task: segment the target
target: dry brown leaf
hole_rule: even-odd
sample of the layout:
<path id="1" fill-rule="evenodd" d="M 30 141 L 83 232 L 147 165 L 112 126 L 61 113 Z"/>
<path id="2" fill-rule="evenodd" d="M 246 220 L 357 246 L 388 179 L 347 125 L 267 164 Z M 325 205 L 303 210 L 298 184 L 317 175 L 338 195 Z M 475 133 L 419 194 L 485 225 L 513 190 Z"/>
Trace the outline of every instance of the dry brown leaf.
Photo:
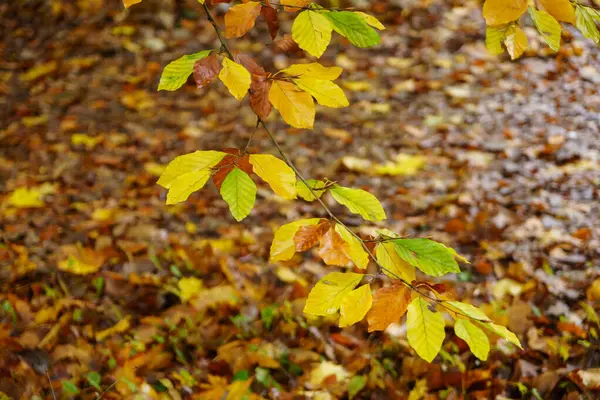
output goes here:
<path id="1" fill-rule="evenodd" d="M 262 75 L 258 75 L 252 74 L 252 81 L 250 89 L 250 106 L 259 118 L 266 119 L 270 114 L 272 110 L 272 106 L 269 100 L 269 93 L 272 82 Z"/>
<path id="2" fill-rule="evenodd" d="M 398 283 L 391 286 L 378 289 L 373 295 L 373 304 L 367 315 L 368 327 L 369 332 L 385 330 L 391 323 L 398 322 L 401 317 L 406 313 L 408 305 L 411 299 L 410 290 L 401 284 Z"/>
<path id="3" fill-rule="evenodd" d="M 348 245 L 336 231 L 334 227 L 332 227 L 321 237 L 320 246 L 318 253 L 319 255 L 327 265 L 343 266 L 349 263 L 351 259 L 348 254 Z"/>
<path id="4" fill-rule="evenodd" d="M 221 65 L 219 62 L 217 54 L 213 53 L 206 57 L 197 61 L 194 65 L 194 79 L 196 83 L 198 89 L 199 89 L 207 85 L 215 79 L 218 75 L 221 69 Z"/>
<path id="5" fill-rule="evenodd" d="M 326 220 L 322 220 L 316 225 L 301 226 L 298 230 L 294 236 L 294 242 L 296 245 L 296 252 L 302 252 L 308 250 L 316 245 L 320 240 L 323 235 L 329 230 L 330 226 L 329 222 Z"/>

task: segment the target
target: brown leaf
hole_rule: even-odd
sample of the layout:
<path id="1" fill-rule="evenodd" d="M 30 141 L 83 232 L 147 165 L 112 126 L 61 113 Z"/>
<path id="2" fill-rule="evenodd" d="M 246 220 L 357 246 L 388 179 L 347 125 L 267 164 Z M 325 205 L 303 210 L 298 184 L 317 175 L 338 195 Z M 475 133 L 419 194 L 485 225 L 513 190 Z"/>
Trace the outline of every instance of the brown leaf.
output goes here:
<path id="1" fill-rule="evenodd" d="M 288 53 L 297 52 L 301 51 L 298 45 L 288 33 L 283 38 L 274 42 L 274 53 Z"/>
<path id="2" fill-rule="evenodd" d="M 217 171 L 212 176 L 213 182 L 219 191 L 223 182 L 226 177 L 236 166 L 249 175 L 253 173 L 253 168 L 249 161 L 249 156 L 247 154 L 240 158 L 240 151 L 237 149 L 227 148 L 222 151 L 231 155 L 226 156 L 213 168 Z"/>
<path id="3" fill-rule="evenodd" d="M 261 9 L 261 14 L 264 18 L 266 20 L 270 35 L 274 40 L 278 33 L 280 25 L 279 24 L 278 15 L 277 11 L 273 7 L 267 6 L 263 6 Z"/>
<path id="4" fill-rule="evenodd" d="M 267 75 L 267 74 L 263 67 L 260 66 L 253 58 L 246 54 L 242 53 L 234 53 L 234 61 L 239 64 L 245 67 L 251 74 L 256 75 Z"/>
<path id="5" fill-rule="evenodd" d="M 221 66 L 219 62 L 218 57 L 216 53 L 212 53 L 212 54 L 204 58 L 197 61 L 194 66 L 194 79 L 196 83 L 198 89 L 199 89 L 207 85 L 215 79 L 218 75 L 221 69 Z"/>
<path id="6" fill-rule="evenodd" d="M 343 266 L 349 263 L 351 260 L 348 254 L 346 242 L 342 238 L 335 230 L 333 226 L 321 237 L 320 246 L 318 253 L 319 255 L 327 265 Z"/>
<path id="7" fill-rule="evenodd" d="M 329 222 L 326 220 L 322 220 L 316 225 L 301 226 L 298 230 L 294 236 L 294 242 L 296 245 L 296 251 L 300 252 L 308 250 L 316 245 L 327 230 L 329 230 L 330 226 Z"/>
<path id="8" fill-rule="evenodd" d="M 368 327 L 369 332 L 385 330 L 390 324 L 398 321 L 406 312 L 411 299 L 410 289 L 399 283 L 395 283 L 391 286 L 378 289 L 373 295 L 373 304 L 367 315 Z"/>
<path id="9" fill-rule="evenodd" d="M 268 117 L 273 107 L 269 101 L 269 92 L 271 87 L 272 81 L 266 79 L 266 77 L 262 75 L 252 75 L 252 82 L 250 88 L 250 101 L 249 99 L 250 106 L 257 116 L 264 120 Z"/>
<path id="10" fill-rule="evenodd" d="M 247 3 L 235 5 L 228 10 L 224 17 L 226 29 L 226 37 L 228 38 L 241 37 L 253 27 L 256 19 L 260 13 L 261 9 L 261 5 L 259 2 L 251 1 Z"/>

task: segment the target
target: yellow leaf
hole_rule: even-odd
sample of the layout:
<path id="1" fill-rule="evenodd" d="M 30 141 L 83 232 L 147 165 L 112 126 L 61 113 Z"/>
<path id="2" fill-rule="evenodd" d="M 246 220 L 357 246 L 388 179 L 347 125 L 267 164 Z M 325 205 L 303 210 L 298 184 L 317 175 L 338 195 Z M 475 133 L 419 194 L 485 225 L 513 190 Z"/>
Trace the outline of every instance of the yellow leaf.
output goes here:
<path id="1" fill-rule="evenodd" d="M 296 251 L 296 245 L 294 241 L 294 237 L 296 233 L 301 226 L 317 225 L 322 220 L 319 218 L 314 218 L 312 219 L 305 219 L 282 225 L 275 233 L 273 241 L 270 250 L 270 262 L 279 261 L 285 261 L 292 258 Z"/>
<path id="2" fill-rule="evenodd" d="M 136 4 L 141 3 L 142 0 L 123 0 L 123 3 L 126 8 L 128 8 L 133 5 Z"/>
<path id="3" fill-rule="evenodd" d="M 21 75 L 20 79 L 27 82 L 36 80 L 41 77 L 49 74 L 53 72 L 57 69 L 57 62 L 53 60 L 46 63 L 37 65 L 31 68 L 26 72 Z"/>
<path id="4" fill-rule="evenodd" d="M 176 157 L 166 168 L 157 183 L 163 187 L 169 190 L 166 204 L 175 204 L 186 200 L 190 194 L 202 188 L 208 180 L 211 175 L 212 167 L 216 166 L 226 155 L 226 153 L 217 151 L 196 151 L 196 152 Z"/>
<path id="5" fill-rule="evenodd" d="M 311 371 L 309 380 L 312 385 L 317 387 L 321 385 L 326 378 L 331 376 L 335 376 L 338 383 L 342 382 L 348 379 L 351 375 L 343 366 L 335 364 L 331 362 L 327 361 L 322 361 L 318 366 Z"/>
<path id="6" fill-rule="evenodd" d="M 353 273 L 349 273 L 333 272 L 322 278 L 314 287 L 309 294 L 303 311 L 307 314 L 325 316 L 335 314 L 340 308 L 343 300 L 358 284 L 362 279 L 364 275 Z"/>
<path id="7" fill-rule="evenodd" d="M 20 187 L 15 189 L 9 197 L 7 201 L 9 205 L 19 208 L 34 208 L 43 207 L 44 203 L 42 200 L 43 195 L 42 195 L 37 187 L 28 188 L 24 187 Z"/>
<path id="8" fill-rule="evenodd" d="M 528 47 L 528 40 L 526 35 L 520 27 L 516 26 L 511 26 L 506 32 L 506 37 L 504 42 L 510 55 L 512 60 L 519 58 Z"/>
<path id="9" fill-rule="evenodd" d="M 194 277 L 186 277 L 179 280 L 178 285 L 180 292 L 180 296 L 183 302 L 187 302 L 201 291 L 203 285 L 202 280 L 198 279 Z"/>
<path id="10" fill-rule="evenodd" d="M 350 326 L 362 320 L 372 306 L 372 298 L 370 285 L 366 284 L 352 291 L 344 297 L 341 304 L 339 326 L 344 327 Z"/>
<path id="11" fill-rule="evenodd" d="M 228 387 L 228 392 L 225 400 L 237 400 L 244 399 L 246 394 L 250 388 L 254 378 L 252 378 L 245 380 L 237 380 L 231 383 Z"/>
<path id="12" fill-rule="evenodd" d="M 518 19 L 526 12 L 527 6 L 527 0 L 486 0 L 483 7 L 483 14 L 487 24 L 490 25 L 500 25 L 512 22 Z"/>
<path id="13" fill-rule="evenodd" d="M 102 254 L 88 248 L 79 248 L 73 245 L 68 245 L 61 248 L 63 255 L 68 258 L 59 261 L 58 268 L 64 271 L 79 275 L 88 275 L 97 272 L 101 268 L 105 261 L 106 257 Z"/>
<path id="14" fill-rule="evenodd" d="M 387 242 L 383 242 L 376 245 L 376 257 L 379 263 L 385 268 L 384 273 L 393 278 L 398 276 L 408 282 L 411 282 L 416 279 L 416 272 L 415 267 L 401 259 L 395 249 L 394 244 Z"/>
<path id="15" fill-rule="evenodd" d="M 260 13 L 261 5 L 259 2 L 250 1 L 244 4 L 235 5 L 228 10 L 224 17 L 226 29 L 226 37 L 228 38 L 241 37 L 253 27 L 256 19 Z"/>
<path id="16" fill-rule="evenodd" d="M 479 328 L 468 320 L 464 319 L 458 319 L 455 324 L 454 328 L 456 335 L 467 343 L 472 353 L 478 358 L 483 361 L 487 360 L 488 354 L 490 349 L 489 340 L 484 331 Z"/>
<path id="17" fill-rule="evenodd" d="M 279 4 L 284 6 L 284 10 L 287 12 L 296 12 L 307 6 L 310 2 L 310 0 L 279 0 Z"/>
<path id="18" fill-rule="evenodd" d="M 445 336 L 444 326 L 445 326 L 442 314 L 436 311 L 434 312 L 429 309 L 430 304 L 419 296 L 409 303 L 406 324 L 408 341 L 410 345 L 417 353 L 422 358 L 428 362 L 432 362 L 440 350 Z"/>
<path id="19" fill-rule="evenodd" d="M 396 162 L 389 162 L 375 166 L 375 173 L 379 175 L 406 176 L 414 175 L 425 166 L 427 160 L 425 156 L 417 155 L 401 154 L 396 155 Z"/>
<path id="20" fill-rule="evenodd" d="M 567 22 L 572 24 L 576 24 L 576 19 L 575 10 L 573 6 L 569 0 L 540 0 L 540 3 L 547 12 L 555 18 L 560 21 Z"/>
<path id="21" fill-rule="evenodd" d="M 375 17 L 369 14 L 363 12 L 357 11 L 353 12 L 362 18 L 367 24 L 375 28 L 380 30 L 384 30 L 386 29 L 384 25 Z"/>
<path id="22" fill-rule="evenodd" d="M 336 233 L 337 232 L 347 244 L 348 254 L 351 259 L 356 266 L 361 269 L 365 269 L 368 265 L 369 261 L 369 256 L 363 247 L 360 241 L 354 236 L 343 226 L 337 223 L 335 226 Z"/>
<path id="23" fill-rule="evenodd" d="M 292 39 L 298 44 L 300 48 L 306 51 L 317 58 L 321 57 L 331 40 L 332 26 L 328 18 L 320 12 L 307 10 L 300 13 L 293 23 L 292 30 Z"/>
<path id="24" fill-rule="evenodd" d="M 100 136 L 96 137 L 92 137 L 85 134 L 78 133 L 71 136 L 71 143 L 76 146 L 80 145 L 84 146 L 88 149 L 92 149 L 99 143 L 104 139 Z"/>
<path id="25" fill-rule="evenodd" d="M 312 78 L 326 80 L 335 80 L 342 74 L 342 68 L 336 66 L 330 67 L 326 67 L 318 63 L 308 63 L 306 64 L 294 64 L 289 67 L 282 70 L 280 72 L 284 73 L 291 77 L 298 78 Z"/>
<path id="26" fill-rule="evenodd" d="M 223 63 L 223 67 L 219 74 L 219 78 L 225 85 L 233 96 L 239 101 L 241 101 L 248 91 L 251 84 L 251 75 L 249 71 L 241 65 L 236 63 L 228 58 L 224 58 Z"/>
<path id="27" fill-rule="evenodd" d="M 254 154 L 249 156 L 249 161 L 252 165 L 255 173 L 270 185 L 274 192 L 286 199 L 293 199 L 297 198 L 296 179 L 296 173 L 282 160 L 269 154 Z"/>
<path id="28" fill-rule="evenodd" d="M 334 83 L 328 80 L 316 79 L 307 77 L 292 80 L 301 89 L 311 94 L 317 101 L 321 105 L 334 108 L 348 107 L 349 103 L 342 89 Z"/>
<path id="29" fill-rule="evenodd" d="M 312 129 L 314 124 L 315 112 L 315 107 L 313 99 L 311 95 L 297 88 L 294 84 L 287 82 L 274 80 L 269 93 L 269 100 L 280 113 L 285 122 L 294 127 L 301 128 Z"/>
<path id="30" fill-rule="evenodd" d="M 113 335 L 127 331 L 130 327 L 129 316 L 122 319 L 116 324 L 110 328 L 101 331 L 96 333 L 95 337 L 98 342 L 102 341 L 108 337 Z"/>

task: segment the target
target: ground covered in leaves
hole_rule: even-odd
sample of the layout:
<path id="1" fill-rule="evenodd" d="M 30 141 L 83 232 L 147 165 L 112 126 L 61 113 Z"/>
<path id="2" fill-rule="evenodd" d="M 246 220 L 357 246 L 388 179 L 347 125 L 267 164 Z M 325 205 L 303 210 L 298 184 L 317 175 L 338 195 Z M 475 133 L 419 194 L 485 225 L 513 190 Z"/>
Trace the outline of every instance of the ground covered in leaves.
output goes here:
<path id="1" fill-rule="evenodd" d="M 558 55 L 552 54 L 531 34 L 529 51 L 518 63 L 490 56 L 484 48 L 484 24 L 477 2 L 427 1 L 373 2 L 371 11 L 387 25 L 381 46 L 367 50 L 352 48 L 337 37 L 320 62 L 345 68 L 340 81 L 352 105 L 342 110 L 319 108 L 314 132 L 288 128 L 274 114 L 267 123 L 306 176 L 370 190 L 381 199 L 390 218 L 384 226 L 402 235 L 433 238 L 457 249 L 472 262 L 461 266 L 463 273 L 440 280 L 451 296 L 483 306 L 489 316 L 518 334 L 525 351 L 496 339 L 488 361 L 478 362 L 461 340 L 450 334 L 434 364 L 423 362 L 408 348 L 403 320 L 381 333 L 368 334 L 365 323 L 341 330 L 333 319 L 308 319 L 301 311 L 308 291 L 319 278 L 332 271 L 309 253 L 279 265 L 267 263 L 274 228 L 293 219 L 326 216 L 314 203 L 281 201 L 263 186 L 251 216 L 238 225 L 213 186 L 194 195 L 185 204 L 165 206 L 165 190 L 155 184 L 164 166 L 176 156 L 199 149 L 243 148 L 254 130 L 255 118 L 247 106 L 228 96 L 222 84 L 198 92 L 191 83 L 178 92 L 155 92 L 162 67 L 183 54 L 220 47 L 197 2 L 146 1 L 126 12 L 118 0 L 5 2 L 0 7 L 1 44 L 0 89 L 0 388 L 0 399 L 101 398 L 222 399 L 252 389 L 248 398 L 454 399 L 463 398 L 597 398 L 600 385 L 599 299 L 600 186 L 600 61 L 597 49 L 573 32 Z M 253 55 L 270 71 L 304 59 L 302 53 L 285 52 L 285 43 L 273 44 L 262 28 L 233 47 Z M 366 235 L 378 226 L 368 226 L 332 204 L 343 220 Z M 273 152 L 266 135 L 259 131 L 250 146 L 252 152 Z"/>

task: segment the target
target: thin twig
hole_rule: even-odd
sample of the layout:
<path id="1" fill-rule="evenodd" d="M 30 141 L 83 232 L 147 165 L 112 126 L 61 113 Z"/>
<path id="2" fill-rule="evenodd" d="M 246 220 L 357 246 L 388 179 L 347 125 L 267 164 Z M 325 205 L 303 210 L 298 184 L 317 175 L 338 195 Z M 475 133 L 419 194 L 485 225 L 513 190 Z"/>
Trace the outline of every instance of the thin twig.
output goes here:
<path id="1" fill-rule="evenodd" d="M 52 385 L 52 382 L 50 378 L 49 373 L 47 370 L 46 373 L 49 383 L 53 398 L 55 400 L 57 399 L 56 396 L 54 389 Z"/>

